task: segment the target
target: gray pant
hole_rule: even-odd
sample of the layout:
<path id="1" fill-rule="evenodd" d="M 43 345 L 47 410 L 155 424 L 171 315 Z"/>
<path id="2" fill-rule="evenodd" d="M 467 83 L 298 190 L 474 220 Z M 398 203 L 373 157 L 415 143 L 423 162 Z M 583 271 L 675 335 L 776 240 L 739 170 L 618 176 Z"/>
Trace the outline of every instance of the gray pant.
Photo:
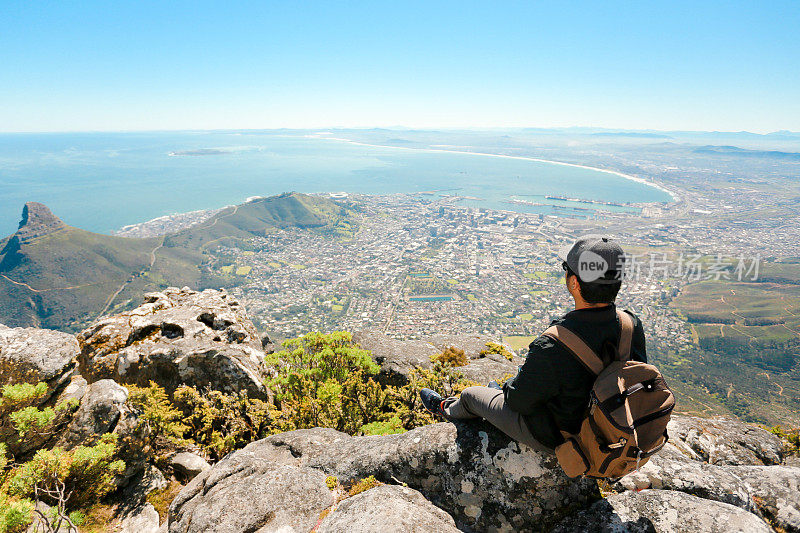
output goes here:
<path id="1" fill-rule="evenodd" d="M 457 419 L 483 418 L 513 439 L 538 451 L 553 453 L 553 450 L 538 442 L 529 431 L 521 415 L 507 406 L 501 390 L 480 386 L 467 387 L 461 394 L 460 398 L 454 397 L 447 398 L 444 403 L 444 411 L 448 418 Z"/>

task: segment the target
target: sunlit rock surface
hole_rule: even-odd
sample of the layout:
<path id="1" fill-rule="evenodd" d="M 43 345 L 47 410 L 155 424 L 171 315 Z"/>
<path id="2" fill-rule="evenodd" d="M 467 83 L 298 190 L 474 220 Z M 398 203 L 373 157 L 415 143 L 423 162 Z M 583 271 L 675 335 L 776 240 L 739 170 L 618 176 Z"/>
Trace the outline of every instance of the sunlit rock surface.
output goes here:
<path id="1" fill-rule="evenodd" d="M 247 391 L 252 397 L 266 397 L 267 392 L 261 378 L 263 371 L 263 354 L 260 337 L 242 306 L 224 291 L 208 290 L 199 292 L 188 289 L 171 288 L 162 292 L 146 294 L 144 304 L 134 310 L 102 319 L 78 335 L 81 348 L 80 363 L 81 374 L 90 382 L 105 378 L 145 386 L 151 380 L 170 391 L 183 384 L 229 392 Z"/>
<path id="2" fill-rule="evenodd" d="M 345 484 L 373 475 L 379 480 L 391 484 L 403 483 L 419 492 L 432 503 L 452 516 L 457 526 L 466 531 L 542 531 L 557 518 L 586 504 L 598 496 L 596 484 L 589 480 L 570 480 L 564 475 L 553 457 L 519 445 L 486 423 L 471 422 L 457 424 L 441 423 L 423 427 L 399 435 L 355 437 L 329 429 L 320 428 L 283 433 L 255 442 L 225 458 L 211 469 L 200 474 L 184 489 L 171 506 L 171 533 L 201 531 L 197 511 L 225 507 L 228 513 L 253 513 L 251 508 L 238 508 L 233 502 L 227 508 L 223 494 L 261 490 L 262 479 L 281 465 L 318 472 L 325 476 L 332 475 Z M 253 476 L 243 476 L 243 472 L 260 472 Z"/>

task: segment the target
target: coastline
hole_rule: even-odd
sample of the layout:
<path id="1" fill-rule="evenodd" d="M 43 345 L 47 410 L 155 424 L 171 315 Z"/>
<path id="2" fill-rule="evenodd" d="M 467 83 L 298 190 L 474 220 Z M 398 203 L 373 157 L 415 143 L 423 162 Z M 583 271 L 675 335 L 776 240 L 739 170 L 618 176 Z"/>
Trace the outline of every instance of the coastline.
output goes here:
<path id="1" fill-rule="evenodd" d="M 354 145 L 381 148 L 385 148 L 414 151 L 436 153 L 449 153 L 465 155 L 471 155 L 538 162 L 580 168 L 611 174 L 632 181 L 644 184 L 661 191 L 667 194 L 671 197 L 673 202 L 679 202 L 680 198 L 676 193 L 657 183 L 643 178 L 622 173 L 617 171 L 577 164 L 525 156 L 516 156 L 483 152 L 474 152 L 463 150 L 454 150 L 431 148 L 417 148 L 401 146 L 382 145 L 355 141 L 346 138 L 332 137 L 317 134 L 304 136 L 310 138 L 343 142 Z"/>

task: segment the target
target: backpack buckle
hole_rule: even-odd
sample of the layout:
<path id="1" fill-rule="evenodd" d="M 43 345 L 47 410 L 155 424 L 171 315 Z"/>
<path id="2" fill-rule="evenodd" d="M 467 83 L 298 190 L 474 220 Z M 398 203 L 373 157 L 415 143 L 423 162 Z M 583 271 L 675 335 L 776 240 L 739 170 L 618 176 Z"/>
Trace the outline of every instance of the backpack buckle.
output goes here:
<path id="1" fill-rule="evenodd" d="M 616 443 L 610 444 L 606 447 L 610 449 L 615 449 L 624 447 L 627 443 L 627 439 L 623 437 Z"/>
<path id="2" fill-rule="evenodd" d="M 590 396 L 589 409 L 589 413 L 590 417 L 594 413 L 595 409 L 599 403 L 597 399 L 592 395 L 593 396 Z"/>

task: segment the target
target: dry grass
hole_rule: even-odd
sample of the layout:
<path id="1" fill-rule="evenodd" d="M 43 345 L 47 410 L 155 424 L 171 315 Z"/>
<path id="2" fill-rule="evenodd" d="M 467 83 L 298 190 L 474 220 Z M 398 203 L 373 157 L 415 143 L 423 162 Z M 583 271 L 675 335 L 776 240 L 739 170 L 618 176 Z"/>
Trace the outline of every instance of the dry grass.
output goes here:
<path id="1" fill-rule="evenodd" d="M 148 494 L 146 499 L 148 503 L 152 504 L 158 513 L 161 522 L 167 519 L 169 506 L 170 504 L 184 486 L 176 481 L 172 480 L 169 485 L 164 488 L 153 491 Z"/>
<path id="2" fill-rule="evenodd" d="M 353 484 L 348 492 L 348 497 L 352 497 L 365 491 L 376 487 L 382 484 L 382 483 L 376 480 L 374 476 L 371 475 L 358 481 Z"/>
<path id="3" fill-rule="evenodd" d="M 112 524 L 115 518 L 115 506 L 104 504 L 97 504 L 84 511 L 84 519 L 79 527 L 80 533 L 104 533 L 112 531 Z"/>
<path id="4" fill-rule="evenodd" d="M 449 364 L 455 367 L 468 365 L 468 361 L 463 349 L 460 349 L 450 346 L 441 353 L 432 357 L 431 359 L 445 364 Z"/>

